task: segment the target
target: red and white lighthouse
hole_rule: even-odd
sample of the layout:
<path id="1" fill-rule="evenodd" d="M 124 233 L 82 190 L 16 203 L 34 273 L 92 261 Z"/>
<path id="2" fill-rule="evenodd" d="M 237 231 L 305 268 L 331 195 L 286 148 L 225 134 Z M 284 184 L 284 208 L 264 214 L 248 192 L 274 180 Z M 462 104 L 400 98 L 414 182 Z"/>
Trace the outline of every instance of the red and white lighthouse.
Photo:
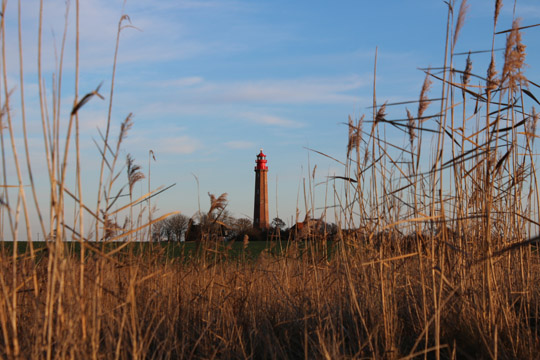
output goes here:
<path id="1" fill-rule="evenodd" d="M 257 157 L 255 171 L 256 176 L 255 181 L 254 217 L 253 215 L 254 227 L 263 230 L 268 229 L 269 225 L 268 200 L 268 189 L 267 174 L 268 170 L 266 156 L 261 148 L 259 155 L 258 153 Z"/>

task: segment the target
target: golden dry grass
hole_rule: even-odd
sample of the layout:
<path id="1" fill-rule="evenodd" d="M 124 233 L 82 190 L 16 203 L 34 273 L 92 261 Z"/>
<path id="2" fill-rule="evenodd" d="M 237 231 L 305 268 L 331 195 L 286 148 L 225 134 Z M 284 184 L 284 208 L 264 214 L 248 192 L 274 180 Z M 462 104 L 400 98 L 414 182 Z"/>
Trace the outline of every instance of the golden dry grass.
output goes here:
<path id="1" fill-rule="evenodd" d="M 80 289 L 79 259 L 75 256 L 63 256 L 52 251 L 37 264 L 27 256 L 17 261 L 17 338 L 9 327 L 10 303 L 4 298 L 0 305 L 2 357 L 13 357 L 15 337 L 23 358 L 139 358 L 248 358 L 261 359 L 308 358 L 394 358 L 434 351 L 433 326 L 436 309 L 429 299 L 440 292 L 441 352 L 444 358 L 459 357 L 485 358 L 497 355 L 502 358 L 534 358 L 540 348 L 537 331 L 538 299 L 539 264 L 537 256 L 530 256 L 530 292 L 523 292 L 521 269 L 512 265 L 520 259 L 517 254 L 497 257 L 492 270 L 497 280 L 494 299 L 483 291 L 483 262 L 468 261 L 465 277 L 459 273 L 454 253 L 440 254 L 449 260 L 444 274 L 428 265 L 429 248 L 422 255 L 415 252 L 399 255 L 399 250 L 382 244 L 375 248 L 344 242 L 330 260 L 312 253 L 300 253 L 293 248 L 284 256 L 274 257 L 263 253 L 256 262 L 170 263 L 158 254 L 125 255 L 114 260 L 92 255 L 85 263 L 85 289 Z M 433 270 L 440 275 L 444 281 L 434 289 L 422 278 L 430 277 Z M 2 258 L 2 274 L 9 274 L 12 270 L 9 256 Z M 380 241 L 404 240 L 400 235 L 388 233 Z M 57 262 L 52 278 L 49 271 L 50 262 Z M 3 282 L 3 289 L 10 288 L 11 283 Z"/>

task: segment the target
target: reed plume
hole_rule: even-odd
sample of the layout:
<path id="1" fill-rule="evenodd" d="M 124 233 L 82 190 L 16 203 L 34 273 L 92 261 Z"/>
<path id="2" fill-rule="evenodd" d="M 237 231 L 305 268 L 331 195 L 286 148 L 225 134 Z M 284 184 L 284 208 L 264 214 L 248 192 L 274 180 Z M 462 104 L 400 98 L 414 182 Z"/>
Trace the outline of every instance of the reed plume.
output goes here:
<path id="1" fill-rule="evenodd" d="M 428 93 L 430 90 L 432 85 L 431 76 L 429 70 L 426 73 L 426 74 L 420 94 L 419 104 L 418 108 L 417 117 L 419 121 L 422 121 L 422 117 L 425 111 L 429 106 L 431 102 L 428 98 Z"/>
<path id="2" fill-rule="evenodd" d="M 351 116 L 349 114 L 348 119 L 348 134 L 347 153 L 347 158 L 351 157 L 350 156 L 351 151 L 354 149 L 355 145 L 355 129 L 353 121 Z"/>
<path id="3" fill-rule="evenodd" d="M 497 76 L 498 73 L 496 69 L 494 57 L 492 55 L 491 60 L 487 71 L 486 90 L 487 91 L 492 91 L 498 88 L 500 82 Z"/>
<path id="4" fill-rule="evenodd" d="M 467 0 L 463 0 L 461 3 L 455 28 L 452 49 L 454 49 L 461 30 L 463 26 L 465 20 L 466 14 L 469 8 L 469 5 L 467 4 Z"/>
<path id="5" fill-rule="evenodd" d="M 133 124 L 132 117 L 133 119 L 133 114 L 129 113 L 125 120 L 121 123 L 120 128 L 119 136 L 118 137 L 117 146 L 119 146 L 127 136 L 128 132 L 132 128 Z"/>
<path id="6" fill-rule="evenodd" d="M 503 86 L 507 87 L 511 94 L 517 89 L 518 86 L 528 88 L 528 82 L 523 73 L 523 70 L 525 66 L 526 46 L 521 41 L 521 34 L 519 30 L 520 24 L 520 19 L 518 18 L 513 21 L 512 29 L 507 37 L 505 52 L 505 60 L 502 72 L 502 78 Z"/>
<path id="7" fill-rule="evenodd" d="M 416 138 L 416 133 L 415 129 L 416 125 L 416 122 L 412 115 L 408 109 L 406 109 L 407 116 L 408 120 L 407 127 L 411 149 L 413 148 L 414 139 Z"/>
<path id="8" fill-rule="evenodd" d="M 497 23 L 501 8 L 502 8 L 503 4 L 502 0 L 496 0 L 495 4 L 494 19 L 494 28 L 495 28 Z"/>
<path id="9" fill-rule="evenodd" d="M 226 193 L 221 194 L 220 196 L 216 198 L 217 197 L 213 194 L 209 193 L 208 194 L 210 198 L 210 207 L 208 212 L 208 216 L 210 216 L 214 211 L 218 211 L 222 212 L 225 208 L 227 206 L 228 200 L 227 201 L 228 194 Z"/>
<path id="10" fill-rule="evenodd" d="M 536 130 L 539 117 L 540 114 L 536 113 L 535 107 L 533 105 L 531 112 L 531 113 L 525 124 L 526 130 L 526 135 L 528 139 L 531 143 L 531 145 L 533 145 L 536 137 Z"/>
<path id="11" fill-rule="evenodd" d="M 141 167 L 138 165 L 134 164 L 134 159 L 129 153 L 126 157 L 127 173 L 129 188 L 129 193 L 132 194 L 133 188 L 135 184 L 145 178 L 144 174 L 140 171 Z"/>
<path id="12" fill-rule="evenodd" d="M 470 51 L 467 57 L 465 69 L 462 75 L 461 80 L 462 78 L 462 83 L 465 87 L 469 84 L 471 76 L 472 70 L 472 63 L 471 56 Z"/>
<path id="13" fill-rule="evenodd" d="M 364 117 L 364 115 L 359 119 L 355 125 L 350 115 L 349 114 L 348 121 L 348 133 L 347 154 L 347 158 L 349 158 L 352 151 L 359 148 L 362 137 L 362 132 Z"/>
<path id="14" fill-rule="evenodd" d="M 387 103 L 385 102 L 379 109 L 376 115 L 375 119 L 375 123 L 378 123 L 386 120 L 386 107 Z"/>

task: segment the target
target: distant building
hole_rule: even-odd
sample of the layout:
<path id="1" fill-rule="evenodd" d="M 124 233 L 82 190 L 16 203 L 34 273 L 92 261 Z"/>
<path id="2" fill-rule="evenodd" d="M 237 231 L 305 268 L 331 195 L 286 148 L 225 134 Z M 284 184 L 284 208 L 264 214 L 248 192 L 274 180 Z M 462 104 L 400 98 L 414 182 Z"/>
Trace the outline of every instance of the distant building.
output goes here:
<path id="1" fill-rule="evenodd" d="M 263 230 L 269 229 L 268 195 L 268 185 L 267 176 L 268 170 L 266 156 L 261 148 L 259 155 L 258 153 L 257 157 L 255 171 L 255 189 L 254 210 L 253 223 L 254 227 Z"/>

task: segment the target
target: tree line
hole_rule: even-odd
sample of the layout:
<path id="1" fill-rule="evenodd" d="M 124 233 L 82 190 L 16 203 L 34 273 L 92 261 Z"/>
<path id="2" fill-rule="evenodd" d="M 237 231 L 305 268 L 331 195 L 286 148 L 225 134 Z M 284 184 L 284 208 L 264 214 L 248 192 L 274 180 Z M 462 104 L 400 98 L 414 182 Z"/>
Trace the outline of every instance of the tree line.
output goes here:
<path id="1" fill-rule="evenodd" d="M 321 219 L 312 219 L 308 213 L 302 222 L 298 222 L 289 228 L 286 227 L 286 223 L 279 217 L 275 217 L 272 221 L 269 229 L 264 231 L 254 228 L 251 219 L 245 217 L 241 218 L 236 218 L 226 209 L 228 202 L 226 193 L 216 196 L 209 193 L 210 205 L 208 212 L 197 212 L 192 218 L 181 214 L 174 215 L 156 223 L 152 227 L 152 241 L 190 241 L 213 240 L 237 240 L 241 241 L 252 240 L 282 239 L 287 240 L 295 239 L 300 240 L 315 240 L 319 238 L 334 239 L 338 236 L 338 228 L 335 224 L 327 223 Z"/>
<path id="2" fill-rule="evenodd" d="M 181 214 L 175 215 L 156 223 L 152 227 L 152 241 L 199 241 L 205 236 L 217 237 L 226 240 L 235 240 L 242 241 L 246 236 L 250 240 L 264 240 L 268 238 L 291 239 L 303 239 L 314 238 L 325 235 L 333 239 L 337 234 L 337 225 L 330 223 L 326 223 L 322 220 L 312 219 L 305 220 L 290 227 L 279 217 L 275 217 L 272 221 L 270 227 L 267 231 L 261 231 L 253 227 L 252 220 L 246 217 L 238 218 L 232 217 L 226 209 L 220 215 L 218 220 L 208 214 L 198 215 L 191 217 Z"/>

